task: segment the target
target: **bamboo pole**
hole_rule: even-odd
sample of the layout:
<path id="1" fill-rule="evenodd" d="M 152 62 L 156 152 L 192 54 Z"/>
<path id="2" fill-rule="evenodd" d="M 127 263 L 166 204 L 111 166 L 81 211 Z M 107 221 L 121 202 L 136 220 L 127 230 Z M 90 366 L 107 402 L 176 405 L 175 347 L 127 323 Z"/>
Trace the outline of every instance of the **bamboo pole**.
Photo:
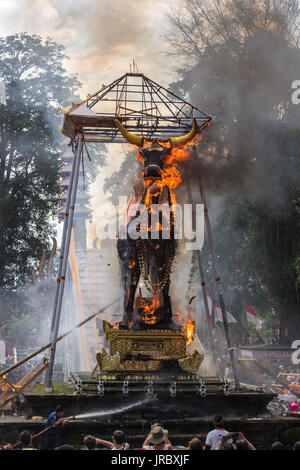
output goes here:
<path id="1" fill-rule="evenodd" d="M 110 307 L 121 300 L 118 298 L 109 304 L 76 325 L 66 332 L 57 338 L 57 342 L 61 341 L 63 339 L 70 334 L 75 330 L 79 328 L 94 318 L 98 315 L 102 313 Z M 11 366 L 3 371 L 0 372 L 0 378 L 29 360 L 36 356 L 50 347 L 52 343 L 50 342 L 45 345 L 41 347 L 37 350 L 15 364 Z"/>
<path id="2" fill-rule="evenodd" d="M 36 434 L 32 436 L 32 440 L 33 440 L 43 435 L 51 429 L 57 427 L 57 424 L 53 424 Z M 73 420 L 75 420 L 75 416 L 73 416 L 68 418 L 62 419 L 62 422 L 65 422 L 65 424 L 70 421 Z M 10 446 L 10 449 L 14 449 L 23 443 L 20 441 L 19 441 L 14 444 Z"/>

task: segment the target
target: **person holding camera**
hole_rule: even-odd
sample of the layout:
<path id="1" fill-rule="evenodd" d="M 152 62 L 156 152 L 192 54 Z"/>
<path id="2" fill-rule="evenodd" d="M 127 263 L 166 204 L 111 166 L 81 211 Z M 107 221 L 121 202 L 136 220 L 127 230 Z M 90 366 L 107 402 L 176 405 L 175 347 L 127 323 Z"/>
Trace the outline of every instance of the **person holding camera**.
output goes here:
<path id="1" fill-rule="evenodd" d="M 205 445 L 205 450 L 218 450 L 221 443 L 222 443 L 222 439 L 223 437 L 228 435 L 228 431 L 224 429 L 224 420 L 223 415 L 217 415 L 214 419 L 214 425 L 215 429 L 211 431 L 207 434 Z"/>
<path id="2" fill-rule="evenodd" d="M 241 451 L 256 450 L 254 446 L 249 442 L 241 432 L 238 432 L 234 433 L 229 433 L 225 436 L 223 436 L 223 437 L 219 445 L 218 451 L 219 450 L 234 450 Z"/>

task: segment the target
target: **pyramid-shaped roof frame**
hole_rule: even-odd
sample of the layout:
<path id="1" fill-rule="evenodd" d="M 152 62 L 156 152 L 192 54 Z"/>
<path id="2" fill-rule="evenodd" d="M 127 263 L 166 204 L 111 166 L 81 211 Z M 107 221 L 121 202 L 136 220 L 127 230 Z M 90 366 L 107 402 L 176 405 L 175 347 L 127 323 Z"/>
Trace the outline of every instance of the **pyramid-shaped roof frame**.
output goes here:
<path id="1" fill-rule="evenodd" d="M 75 135 L 76 130 L 83 130 L 86 142 L 119 143 L 126 142 L 116 127 L 113 119 L 117 118 L 125 127 L 129 131 L 149 139 L 159 139 L 163 140 L 182 135 L 190 131 L 194 117 L 199 127 L 212 120 L 210 116 L 173 93 L 140 73 L 126 73 L 108 86 L 104 86 L 93 95 L 88 95 L 85 100 L 64 110 L 65 115 L 62 133 L 71 138 Z"/>

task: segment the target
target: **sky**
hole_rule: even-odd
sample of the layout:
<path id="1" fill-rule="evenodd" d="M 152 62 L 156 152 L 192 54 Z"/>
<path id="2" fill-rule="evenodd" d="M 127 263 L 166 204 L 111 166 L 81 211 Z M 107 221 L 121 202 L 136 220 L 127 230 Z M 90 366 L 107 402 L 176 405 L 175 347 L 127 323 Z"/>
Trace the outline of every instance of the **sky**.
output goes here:
<path id="1" fill-rule="evenodd" d="M 50 38 L 65 46 L 65 52 L 69 59 L 65 61 L 66 70 L 71 74 L 76 74 L 82 83 L 82 87 L 79 93 L 82 99 L 98 90 L 103 84 L 107 85 L 120 76 L 129 71 L 133 58 L 137 64 L 138 70 L 166 87 L 176 78 L 175 68 L 177 64 L 166 54 L 167 46 L 165 39 L 167 28 L 167 13 L 180 0 L 14 0 L 0 0 L 0 32 L 1 36 L 24 32 Z M 108 146 L 110 154 L 109 164 L 100 170 L 96 180 L 91 187 L 91 206 L 95 217 L 99 206 L 107 201 L 103 189 L 104 179 L 118 169 L 124 155 L 122 148 L 113 144 Z M 94 236 L 95 224 L 87 224 L 88 231 Z M 61 234 L 61 223 L 58 227 L 58 240 Z"/>
<path id="2" fill-rule="evenodd" d="M 98 89 L 104 84 L 108 84 L 119 76 L 128 71 L 133 58 L 138 65 L 138 70 L 154 80 L 159 80 L 166 86 L 175 76 L 170 58 L 166 59 L 164 53 L 167 48 L 165 43 L 166 23 L 166 13 L 178 0 L 129 0 L 0 0 L 0 36 L 21 32 L 35 33 L 44 37 L 48 36 L 65 46 L 69 59 L 66 63 L 67 70 L 72 73 L 76 73 L 83 84 L 81 94 L 82 98 Z"/>

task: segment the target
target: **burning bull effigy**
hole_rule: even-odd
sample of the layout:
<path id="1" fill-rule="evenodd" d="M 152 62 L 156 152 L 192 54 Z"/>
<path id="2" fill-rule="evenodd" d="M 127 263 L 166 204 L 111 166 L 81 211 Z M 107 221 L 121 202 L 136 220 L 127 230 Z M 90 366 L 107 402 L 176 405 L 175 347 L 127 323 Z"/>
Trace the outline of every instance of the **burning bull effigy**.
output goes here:
<path id="1" fill-rule="evenodd" d="M 176 247 L 176 243 L 174 235 L 175 219 L 175 205 L 176 201 L 173 189 L 181 183 L 181 176 L 176 166 L 176 161 L 188 157 L 188 152 L 181 149 L 194 138 L 197 133 L 197 125 L 195 119 L 191 131 L 184 136 L 173 138 L 166 142 L 161 142 L 157 140 L 147 141 L 142 137 L 129 133 L 118 120 L 115 120 L 117 126 L 124 137 L 130 144 L 137 146 L 138 150 L 138 158 L 143 164 L 143 185 L 136 188 L 135 213 L 130 214 L 131 207 L 128 208 L 129 220 L 125 228 L 126 238 L 118 238 L 118 252 L 121 262 L 121 267 L 125 286 L 124 317 L 122 324 L 123 328 L 134 322 L 146 325 L 156 325 L 161 323 L 170 328 L 172 316 L 172 308 L 169 293 L 170 275 Z M 140 292 L 136 300 L 135 299 L 137 288 L 141 279 L 148 293 L 146 297 Z M 133 227 L 139 238 L 132 238 L 131 227 Z M 166 211 L 160 211 L 161 206 Z M 134 312 L 138 313 L 134 319 Z"/>
<path id="2" fill-rule="evenodd" d="M 175 226 L 175 214 L 176 200 L 174 189 L 183 181 L 176 163 L 185 160 L 190 156 L 186 146 L 192 142 L 199 130 L 195 118 L 191 130 L 185 135 L 170 139 L 166 141 L 148 140 L 127 131 L 117 118 L 115 123 L 124 138 L 131 144 L 136 146 L 138 158 L 143 164 L 143 182 L 135 187 L 135 200 L 133 205 L 128 207 L 126 223 L 124 229 L 125 236 L 120 234 L 117 245 L 125 291 L 124 300 L 124 315 L 123 320 L 114 325 L 104 321 L 104 331 L 110 344 L 110 355 L 104 349 L 97 357 L 101 371 L 159 371 L 167 367 L 192 372 L 197 371 L 203 359 L 200 342 L 198 340 L 198 348 L 189 353 L 187 349 L 194 339 L 194 323 L 190 320 L 184 325 L 175 323 L 172 318 L 172 307 L 169 291 L 171 270 L 176 251 Z"/>

